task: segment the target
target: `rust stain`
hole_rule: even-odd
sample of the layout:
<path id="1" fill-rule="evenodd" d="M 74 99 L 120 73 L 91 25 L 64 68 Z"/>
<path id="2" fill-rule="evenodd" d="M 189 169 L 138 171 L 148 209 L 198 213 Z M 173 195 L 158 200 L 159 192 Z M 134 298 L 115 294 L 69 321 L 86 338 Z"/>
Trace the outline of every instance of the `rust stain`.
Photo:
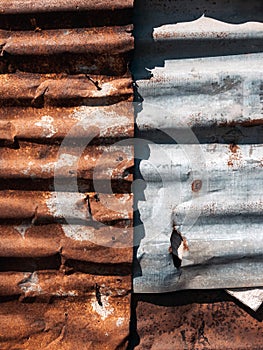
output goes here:
<path id="1" fill-rule="evenodd" d="M 235 144 L 231 144 L 230 143 L 229 148 L 232 153 L 237 153 L 238 149 L 239 151 L 239 146 Z"/>
<path id="2" fill-rule="evenodd" d="M 185 237 L 183 237 L 183 247 L 185 251 L 189 251 L 189 248 L 188 243 Z"/>
<path id="3" fill-rule="evenodd" d="M 230 144 L 229 147 L 230 152 L 229 159 L 227 163 L 229 167 L 240 167 L 242 164 L 242 156 L 241 151 L 239 146 L 235 144 Z"/>
<path id="4" fill-rule="evenodd" d="M 257 118 L 259 119 L 252 119 L 241 121 L 237 121 L 239 120 L 234 121 L 219 123 L 218 125 L 221 127 L 230 127 L 237 126 L 250 127 L 263 125 L 263 119 L 261 118 Z"/>
<path id="5" fill-rule="evenodd" d="M 202 181 L 200 180 L 195 180 L 192 184 L 192 191 L 195 192 L 199 192 L 201 190 L 202 186 Z"/>
<path id="6" fill-rule="evenodd" d="M 244 310 L 231 301 L 227 300 L 224 292 L 203 291 L 199 290 L 198 293 L 195 291 L 184 291 L 181 293 L 177 292 L 170 295 L 162 295 L 136 296 L 137 331 L 140 338 L 140 344 L 135 348 L 139 350 L 152 349 L 218 349 L 224 350 L 249 349 L 260 349 L 262 344 L 262 336 L 263 328 L 261 320 L 262 312 L 258 313 L 259 320 L 253 317 Z M 233 344 L 230 339 L 236 339 Z M 158 336 L 156 336 L 156 329 L 158 329 Z"/>

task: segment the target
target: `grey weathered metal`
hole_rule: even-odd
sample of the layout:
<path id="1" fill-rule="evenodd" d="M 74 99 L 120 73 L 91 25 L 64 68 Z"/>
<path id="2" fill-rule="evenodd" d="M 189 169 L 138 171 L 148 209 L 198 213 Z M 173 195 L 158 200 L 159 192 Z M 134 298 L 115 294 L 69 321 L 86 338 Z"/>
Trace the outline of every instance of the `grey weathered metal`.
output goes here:
<path id="1" fill-rule="evenodd" d="M 138 135 L 158 144 L 149 144 L 144 160 L 140 161 L 140 172 L 146 182 L 145 199 L 138 202 L 144 232 L 139 228 L 136 234 L 141 239 L 137 253 L 138 265 L 134 280 L 134 291 L 139 292 L 165 292 L 191 288 L 229 288 L 263 286 L 262 266 L 263 222 L 261 218 L 263 193 L 261 188 L 263 151 L 262 84 L 263 75 L 262 64 L 262 24 L 255 21 L 244 24 L 239 18 L 226 18 L 238 3 L 233 1 L 226 10 L 220 2 L 221 10 L 218 15 L 209 2 L 205 15 L 193 18 L 191 8 L 183 7 L 183 2 L 170 4 L 164 9 L 159 1 L 152 1 L 155 12 L 158 6 L 161 12 L 152 17 L 148 13 L 144 20 L 138 15 L 137 20 L 142 29 L 137 31 L 138 43 L 137 60 L 133 71 L 137 78 L 138 92 L 143 101 L 137 116 Z M 172 249 L 181 262 L 181 266 L 175 269 L 170 248 L 172 231 L 177 234 L 182 243 Z M 246 17 L 245 10 L 242 6 L 238 15 Z M 238 40 L 239 47 L 234 46 L 235 52 L 232 47 L 233 40 Z M 242 43 L 248 48 L 248 53 L 242 53 Z M 144 5 L 153 14 L 148 1 Z M 198 44 L 207 50 L 201 54 Z M 254 18 L 261 17 L 255 14 L 255 7 L 252 11 Z M 257 40 L 257 46 L 253 46 L 253 40 Z M 202 1 L 199 10 L 203 7 Z"/>

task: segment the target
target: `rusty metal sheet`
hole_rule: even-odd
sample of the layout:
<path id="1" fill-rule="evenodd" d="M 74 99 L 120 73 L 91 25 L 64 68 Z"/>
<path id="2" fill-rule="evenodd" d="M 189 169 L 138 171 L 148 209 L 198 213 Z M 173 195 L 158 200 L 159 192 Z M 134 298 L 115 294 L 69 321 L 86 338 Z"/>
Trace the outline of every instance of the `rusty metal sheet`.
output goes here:
<path id="1" fill-rule="evenodd" d="M 107 0 L 96 2 L 89 0 L 80 0 L 76 1 L 60 0 L 55 2 L 50 0 L 45 1 L 44 4 L 41 0 L 36 1 L 28 0 L 2 0 L 0 6 L 0 13 L 6 14 L 37 13 L 41 12 L 62 11 L 82 11 L 86 10 L 90 11 L 95 10 L 113 10 L 133 7 L 133 0 Z"/>
<path id="2" fill-rule="evenodd" d="M 124 220 L 132 220 L 132 214 L 131 210 L 132 206 L 132 198 L 131 194 L 104 194 L 98 195 L 86 193 L 63 193 L 64 200 L 63 207 L 64 213 L 55 208 L 56 193 L 36 191 L 7 191 L 0 191 L 0 203 L 1 207 L 0 220 L 10 220 L 31 219 L 33 224 L 38 222 L 59 220 L 69 216 L 74 220 L 85 223 L 85 221 L 95 220 L 103 222 L 107 221 Z"/>
<path id="3" fill-rule="evenodd" d="M 1 303 L 0 319 L 3 326 L 1 330 L 1 348 L 17 347 L 18 342 L 21 349 L 38 348 L 39 344 L 50 349 L 63 348 L 72 348 L 77 346 L 89 348 L 108 349 L 117 348 L 121 346 L 128 334 L 129 321 L 128 317 L 130 300 L 129 292 L 130 288 L 130 278 L 126 276 L 97 276 L 80 273 L 64 276 L 57 272 L 26 272 L 1 275 L 1 295 L 13 295 L 13 300 L 5 301 Z M 117 334 L 112 335 L 112 328 L 118 329 Z M 30 300 L 36 300 L 36 302 L 26 302 Z M 100 330 L 96 325 L 100 323 Z"/>
<path id="4" fill-rule="evenodd" d="M 134 163 L 133 147 L 120 142 L 134 136 L 133 87 L 132 78 L 128 68 L 133 48 L 132 27 L 131 22 L 133 1 L 63 1 L 54 2 L 24 1 L 1 1 L 0 6 L 0 153 L 2 172 L 0 176 L 0 322 L 7 327 L 0 330 L 0 348 L 34 349 L 39 348 L 58 349 L 123 349 L 126 345 L 129 332 L 132 264 L 133 225 L 131 184 L 133 179 L 132 170 Z"/>
<path id="5" fill-rule="evenodd" d="M 196 169 L 184 153 L 186 149 L 173 145 L 150 145 L 150 156 L 148 160 L 141 163 L 141 173 L 147 184 L 145 191 L 145 202 L 138 203 L 145 231 L 145 235 L 138 250 L 137 257 L 140 263 L 142 276 L 134 279 L 135 292 L 166 292 L 179 289 L 198 288 L 214 288 L 259 286 L 263 285 L 262 270 L 262 192 L 260 188 L 262 169 L 262 145 L 252 147 L 244 145 L 240 146 L 235 154 L 229 145 L 212 144 L 210 145 L 191 145 L 190 150 L 194 156 L 199 154 L 200 148 L 205 161 L 203 172 Z M 173 253 L 182 259 L 180 269 L 174 266 L 172 257 L 169 251 L 171 235 L 174 229 L 183 239 Z M 162 163 L 159 154 L 163 154 Z"/>
<path id="6" fill-rule="evenodd" d="M 82 105 L 95 105 L 116 103 L 133 96 L 131 78 L 122 77 L 113 79 L 109 77 L 85 76 L 87 75 L 70 76 L 44 75 L 25 73 L 16 73 L 18 74 L 0 75 L 0 103 L 3 105 L 17 105 L 22 104 L 30 106 L 32 105 L 41 106 L 45 104 L 50 105 Z"/>
<path id="7" fill-rule="evenodd" d="M 46 107 L 42 108 L 4 107 L 0 109 L 0 140 L 10 145 L 23 140 L 34 140 L 40 143 L 46 143 L 61 142 L 66 136 L 72 138 L 87 138 L 92 143 L 101 141 L 110 143 L 116 140 L 134 136 L 133 125 L 134 113 L 132 104 L 124 101 L 113 105 L 94 107 L 87 106 L 67 107 Z M 94 136 L 94 126 L 98 127 L 99 133 Z"/>
<path id="8" fill-rule="evenodd" d="M 58 223 L 43 223 L 39 225 L 32 223 L 32 218 L 20 220 L 17 218 L 9 222 L 1 220 L 1 238 L 0 249 L 1 271 L 23 271 L 23 269 L 36 270 L 43 269 L 43 265 L 49 268 L 62 266 L 62 262 L 65 269 L 75 271 L 80 267 L 81 271 L 106 275 L 107 274 L 112 275 L 125 273 L 130 274 L 131 270 L 132 256 L 132 250 L 123 244 L 125 238 L 132 244 L 132 234 L 131 223 L 127 221 L 119 221 L 119 225 L 99 225 L 100 221 L 98 219 L 91 224 L 84 226 L 71 225 Z"/>
<path id="9" fill-rule="evenodd" d="M 105 54 L 116 55 L 130 51 L 133 47 L 133 39 L 130 33 L 133 27 L 129 25 L 121 27 L 115 26 L 111 28 L 86 28 L 62 30 L 50 30 L 37 32 L 33 31 L 21 31 L 11 32 L 0 30 L 0 37 L 1 57 L 5 54 L 14 55 L 54 55 L 70 53 L 78 54 L 89 53 L 89 55 L 98 55 Z"/>
<path id="10" fill-rule="evenodd" d="M 169 350 L 176 349 L 194 349 L 198 350 L 207 349 L 227 349 L 231 350 L 246 349 L 260 349 L 262 345 L 262 337 L 263 331 L 261 319 L 262 319 L 262 311 L 256 319 L 254 314 L 249 314 L 232 300 L 225 295 L 223 291 L 201 291 L 201 290 L 152 296 L 138 296 L 137 313 L 138 344 L 135 348 L 141 350 L 157 350 L 161 348 Z M 158 336 L 155 334 L 158 329 Z"/>
<path id="11" fill-rule="evenodd" d="M 19 149 L 5 148 L 0 148 L 2 169 L 0 171 L 0 176 L 5 179 L 24 179 L 28 178 L 37 179 L 48 179 L 53 178 L 56 171 L 56 177 L 69 178 L 77 177 L 91 181 L 94 177 L 94 169 L 96 169 L 96 179 L 101 180 L 113 179 L 111 180 L 125 179 L 125 181 L 132 181 L 132 174 L 126 172 L 127 169 L 133 165 L 133 156 L 132 147 L 125 147 L 113 145 L 103 146 L 88 146 L 82 155 L 80 147 L 64 148 L 62 153 L 60 146 L 55 145 L 53 146 L 48 145 L 34 144 L 27 142 L 21 143 Z M 106 161 L 101 162 L 97 161 L 102 157 Z M 17 161 L 19 158 L 19 164 Z M 115 159 L 115 165 L 113 162 Z"/>

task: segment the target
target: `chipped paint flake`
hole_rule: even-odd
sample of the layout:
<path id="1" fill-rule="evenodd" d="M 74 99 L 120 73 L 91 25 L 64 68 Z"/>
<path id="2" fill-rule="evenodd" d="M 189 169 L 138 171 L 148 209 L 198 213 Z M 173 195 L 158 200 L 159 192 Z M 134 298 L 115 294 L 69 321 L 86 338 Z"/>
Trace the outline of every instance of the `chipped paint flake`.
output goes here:
<path id="1" fill-rule="evenodd" d="M 57 133 L 57 130 L 53 124 L 54 122 L 54 118 L 46 115 L 47 116 L 42 116 L 41 120 L 35 123 L 35 125 L 42 128 L 43 130 L 43 134 L 42 136 L 47 138 L 51 138 L 53 136 Z"/>
<path id="2" fill-rule="evenodd" d="M 66 219 L 69 223 L 73 219 L 87 220 L 89 216 L 86 200 L 85 194 L 78 193 L 72 192 L 62 192 L 64 193 L 56 192 L 52 192 L 49 198 L 45 201 L 51 215 L 54 215 L 54 217 Z"/>
<path id="3" fill-rule="evenodd" d="M 101 318 L 103 321 L 114 312 L 114 308 L 112 307 L 111 306 L 108 300 L 110 298 L 107 296 L 101 296 L 102 307 L 97 301 L 95 296 L 94 300 L 91 303 L 93 311 L 95 311 L 99 316 L 100 314 Z"/>
<path id="4" fill-rule="evenodd" d="M 34 273 L 25 273 L 24 276 L 25 277 L 23 281 L 19 284 L 19 286 L 21 289 L 25 294 L 25 295 L 35 292 L 39 294 L 43 291 L 42 290 L 39 284 L 39 280 L 36 272 L 32 272 Z"/>
<path id="5" fill-rule="evenodd" d="M 34 165 L 34 162 L 30 161 L 29 160 L 27 168 L 22 170 L 21 169 L 22 174 L 31 176 L 35 176 L 36 174 L 32 171 L 31 167 L 35 166 Z"/>
<path id="6" fill-rule="evenodd" d="M 69 154 L 64 153 L 60 155 L 57 163 L 56 164 L 56 168 L 60 168 L 68 166 L 69 167 L 74 167 L 74 169 L 77 168 L 77 163 L 79 159 L 79 157 L 71 154 Z"/>
<path id="7" fill-rule="evenodd" d="M 31 227 L 32 223 L 30 222 L 23 222 L 18 226 L 14 226 L 15 230 L 17 230 L 19 232 L 23 239 L 25 239 L 25 235 L 27 230 Z"/>
<path id="8" fill-rule="evenodd" d="M 116 322 L 116 326 L 119 327 L 121 327 L 123 324 L 125 319 L 123 317 L 119 317 Z"/>

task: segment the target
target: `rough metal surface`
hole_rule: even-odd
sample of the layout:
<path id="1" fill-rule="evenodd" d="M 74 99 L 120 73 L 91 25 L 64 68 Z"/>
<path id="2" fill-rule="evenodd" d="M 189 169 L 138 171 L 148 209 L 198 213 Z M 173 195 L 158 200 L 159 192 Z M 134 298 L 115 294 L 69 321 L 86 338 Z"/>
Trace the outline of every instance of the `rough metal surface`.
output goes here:
<path id="1" fill-rule="evenodd" d="M 262 349 L 262 307 L 259 302 L 263 290 L 258 288 L 254 290 L 234 289 L 232 298 L 223 290 L 185 290 L 191 283 L 200 289 L 202 282 L 215 286 L 235 283 L 249 286 L 250 282 L 262 284 L 262 231 L 261 209 L 262 195 L 261 187 L 262 169 L 262 30 L 263 13 L 261 1 L 215 0 L 143 0 L 137 2 L 135 24 L 136 50 L 133 71 L 138 87 L 138 98 L 142 103 L 137 113 L 138 136 L 147 140 L 141 149 L 135 147 L 135 154 L 140 161 L 137 174 L 140 182 L 134 198 L 138 208 L 135 236 L 138 245 L 135 265 L 134 290 L 148 294 L 134 294 L 131 345 L 137 349 L 168 350 L 221 349 Z M 173 282 L 172 274 L 176 274 L 171 254 L 170 239 L 172 232 L 176 233 L 174 242 L 181 243 L 177 252 L 190 265 L 181 267 L 182 291 L 161 294 L 157 292 L 179 287 Z M 185 213 L 189 213 L 190 206 L 190 214 L 202 213 L 195 226 L 186 226 L 187 220 L 180 225 Z M 195 269 L 188 259 L 194 255 L 202 261 Z M 234 254 L 241 259 L 236 262 L 246 268 L 234 268 Z M 230 258 L 222 269 L 222 263 L 229 253 Z M 214 264 L 214 273 L 207 273 Z M 258 254 L 258 265 L 256 270 L 256 250 Z M 188 224 L 193 219 L 188 214 Z M 193 268 L 192 274 L 184 275 Z M 245 263 L 246 256 L 252 259 Z M 181 146 L 175 145 L 174 138 Z"/>
<path id="2" fill-rule="evenodd" d="M 262 338 L 263 334 L 262 321 L 262 310 L 257 315 L 248 313 L 238 305 L 228 298 L 221 291 L 210 291 L 202 293 L 199 291 L 189 293 L 185 292 L 171 294 L 153 297 L 138 297 L 137 306 L 137 325 L 138 329 L 136 349 L 149 350 L 157 350 L 162 348 L 166 350 L 183 349 L 190 350 L 205 349 L 214 350 L 218 349 L 245 350 L 257 350 L 262 348 Z"/>
<path id="3" fill-rule="evenodd" d="M 92 106 L 60 107 L 55 108 L 51 107 L 44 107 L 40 109 L 32 107 L 2 107 L 0 110 L 0 138 L 3 143 L 15 145 L 16 141 L 35 140 L 43 144 L 52 143 L 55 141 L 61 143 L 65 137 L 70 135 L 72 139 L 79 137 L 85 137 L 91 140 L 91 143 L 99 143 L 102 138 L 104 142 L 112 143 L 112 140 L 115 140 L 133 136 L 133 111 L 129 103 L 124 101 L 113 105 L 96 107 Z M 91 138 L 94 131 L 91 125 L 96 125 L 99 131 L 95 139 Z M 107 123 L 103 120 L 107 117 Z M 77 127 L 73 127 L 77 124 Z"/>
<path id="4" fill-rule="evenodd" d="M 6 14 L 19 13 L 17 14 L 24 13 L 50 12 L 59 11 L 79 11 L 88 10 L 90 11 L 95 9 L 98 10 L 111 10 L 127 8 L 132 9 L 133 4 L 133 0 L 107 0 L 95 2 L 91 0 L 81 0 L 76 1 L 60 0 L 55 2 L 50 0 L 43 2 L 39 0 L 38 1 L 26 0 L 11 0 L 13 1 L 6 0 L 1 1 L 0 12 Z"/>
<path id="5" fill-rule="evenodd" d="M 145 191 L 146 200 L 138 204 L 146 234 L 140 244 L 137 256 L 140 263 L 142 277 L 136 277 L 134 285 L 137 292 L 164 292 L 188 288 L 224 288 L 261 286 L 263 282 L 261 273 L 262 267 L 261 247 L 262 235 L 262 222 L 260 218 L 262 195 L 260 184 L 262 173 L 262 142 L 261 138 L 262 102 L 261 97 L 262 73 L 259 69 L 259 63 L 262 59 L 261 53 L 252 55 L 223 58 L 206 58 L 167 62 L 164 68 L 156 68 L 153 72 L 153 78 L 148 81 L 138 81 L 139 92 L 145 99 L 142 105 L 142 111 L 138 114 L 137 121 L 142 136 L 149 134 L 152 140 L 156 140 L 162 144 L 148 146 L 148 157 L 140 163 L 140 171 L 147 184 Z M 181 250 L 180 244 L 173 251 L 182 261 L 180 270 L 175 268 L 169 253 L 170 238 L 174 228 L 185 240 Z M 156 128 L 162 131 L 159 140 Z M 161 211 L 161 218 L 155 222 Z M 179 145 L 171 144 L 176 141 Z"/>
<path id="6" fill-rule="evenodd" d="M 128 66 L 133 46 L 131 19 L 133 1 L 45 1 L 2 1 L 0 5 L 0 156 L 1 160 L 0 219 L 0 349 L 110 349 L 122 349 L 126 347 L 129 332 L 132 261 L 132 210 L 133 200 L 131 192 L 133 157 L 133 147 L 117 144 L 124 139 L 133 137 L 133 88 Z"/>
<path id="7" fill-rule="evenodd" d="M 187 2 L 145 1 L 138 6 L 135 30 L 138 42 L 135 62 L 133 67 L 140 98 L 143 102 L 137 115 L 138 135 L 145 138 L 148 144 L 143 153 L 138 149 L 134 153 L 142 155 L 138 174 L 146 181 L 144 195 L 138 201 L 141 223 L 138 230 L 137 268 L 134 279 L 134 291 L 139 292 L 164 292 L 190 288 L 257 287 L 263 285 L 262 268 L 262 222 L 260 218 L 262 195 L 260 183 L 262 175 L 262 33 L 262 15 L 255 10 L 262 5 L 255 1 L 250 11 L 245 3 L 231 0 L 224 8 L 224 2 Z M 177 239 L 170 239 L 173 231 Z M 246 38 L 250 40 L 250 47 L 246 43 Z M 247 50 L 244 55 L 243 46 Z M 253 38 L 257 40 L 254 46 Z M 145 17 L 140 14 L 144 11 Z"/>

